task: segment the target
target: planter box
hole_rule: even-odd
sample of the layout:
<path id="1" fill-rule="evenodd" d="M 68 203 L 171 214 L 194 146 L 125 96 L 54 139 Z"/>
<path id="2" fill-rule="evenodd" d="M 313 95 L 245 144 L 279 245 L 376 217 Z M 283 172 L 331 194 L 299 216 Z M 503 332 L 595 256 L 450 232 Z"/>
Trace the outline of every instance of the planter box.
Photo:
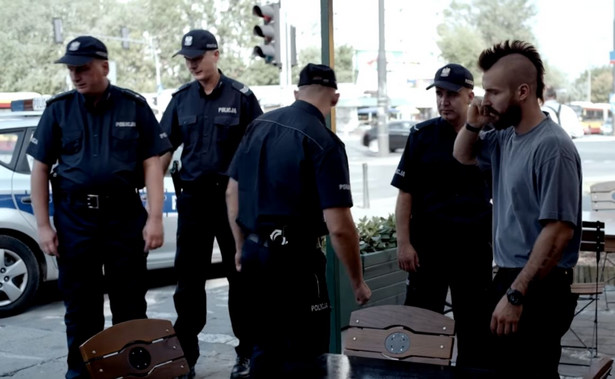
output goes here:
<path id="1" fill-rule="evenodd" d="M 361 254 L 364 279 L 372 291 L 372 296 L 370 300 L 364 307 L 386 304 L 403 304 L 405 299 L 407 272 L 399 269 L 397 257 L 397 249 L 393 248 L 378 252 Z M 339 272 L 340 327 L 343 329 L 348 326 L 351 312 L 362 307 L 356 303 L 351 285 L 344 266 L 340 264 L 338 268 Z"/>

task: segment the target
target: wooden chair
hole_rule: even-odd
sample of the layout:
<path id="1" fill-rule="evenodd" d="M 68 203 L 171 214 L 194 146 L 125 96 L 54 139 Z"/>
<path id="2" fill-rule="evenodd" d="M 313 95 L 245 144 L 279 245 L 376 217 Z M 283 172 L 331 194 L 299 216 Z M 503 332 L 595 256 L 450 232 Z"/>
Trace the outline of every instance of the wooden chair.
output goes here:
<path id="1" fill-rule="evenodd" d="M 80 346 L 80 351 L 87 368 L 92 378 L 96 379 L 117 378 L 151 378 L 168 379 L 189 373 L 189 367 L 172 325 L 170 321 L 158 319 L 139 319 L 120 323 L 104 330 L 89 339 Z"/>
<path id="2" fill-rule="evenodd" d="M 593 211 L 615 210 L 615 181 L 608 181 L 604 182 L 596 183 L 590 186 L 591 207 Z"/>
<path id="3" fill-rule="evenodd" d="M 602 357 L 602 358 L 594 360 L 590 366 L 589 371 L 581 379 L 605 379 L 610 376 L 613 364 L 613 358 L 607 357 Z"/>
<path id="4" fill-rule="evenodd" d="M 582 345 L 562 345 L 562 347 L 575 348 L 585 348 L 595 357 L 597 357 L 598 351 L 598 303 L 599 297 L 604 291 L 605 286 L 604 282 L 600 281 L 600 264 L 604 250 L 604 242 L 605 238 L 604 223 L 599 221 L 582 221 L 582 229 L 580 251 L 585 252 L 591 252 L 595 254 L 596 263 L 595 278 L 592 282 L 575 282 L 571 284 L 571 291 L 579 296 L 579 301 L 586 301 L 579 309 L 575 311 L 575 317 L 591 305 L 594 304 L 594 319 L 593 332 L 591 344 L 587 344 L 575 331 L 571 324 L 570 331 Z"/>
<path id="5" fill-rule="evenodd" d="M 615 181 L 607 181 L 593 184 L 590 187 L 591 207 L 593 212 L 600 211 L 611 211 L 615 210 Z M 606 266 L 615 267 L 615 259 L 610 256 L 615 253 L 608 251 L 605 252 L 605 257 L 602 263 L 602 280 L 606 283 L 615 280 L 615 276 L 606 277 Z M 614 302 L 608 300 L 608 294 L 605 290 L 604 295 L 607 310 L 609 310 L 609 304 Z"/>
<path id="6" fill-rule="evenodd" d="M 455 323 L 453 319 L 442 314 L 421 308 L 402 305 L 379 305 L 356 310 L 351 313 L 349 328 L 345 331 L 344 346 L 344 354 L 351 356 L 356 356 L 407 361 L 445 365 L 450 365 L 454 343 Z"/>

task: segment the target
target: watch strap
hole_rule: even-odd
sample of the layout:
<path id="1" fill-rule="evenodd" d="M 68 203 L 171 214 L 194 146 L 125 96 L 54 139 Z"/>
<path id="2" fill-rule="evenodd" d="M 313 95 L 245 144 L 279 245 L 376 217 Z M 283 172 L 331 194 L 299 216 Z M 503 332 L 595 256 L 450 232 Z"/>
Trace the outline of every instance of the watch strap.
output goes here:
<path id="1" fill-rule="evenodd" d="M 474 133 L 478 133 L 483 129 L 476 127 L 473 126 L 468 123 L 466 123 L 465 126 L 466 129 Z"/>

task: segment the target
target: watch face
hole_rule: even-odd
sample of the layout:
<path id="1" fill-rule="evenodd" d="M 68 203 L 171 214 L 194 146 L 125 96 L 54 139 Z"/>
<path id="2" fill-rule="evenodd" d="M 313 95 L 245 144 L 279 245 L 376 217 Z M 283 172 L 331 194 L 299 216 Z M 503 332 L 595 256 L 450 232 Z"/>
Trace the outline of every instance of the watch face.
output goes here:
<path id="1" fill-rule="evenodd" d="M 521 305 L 523 300 L 523 296 L 520 291 L 516 290 L 515 290 L 511 288 L 507 292 L 507 297 L 509 302 L 514 305 Z"/>

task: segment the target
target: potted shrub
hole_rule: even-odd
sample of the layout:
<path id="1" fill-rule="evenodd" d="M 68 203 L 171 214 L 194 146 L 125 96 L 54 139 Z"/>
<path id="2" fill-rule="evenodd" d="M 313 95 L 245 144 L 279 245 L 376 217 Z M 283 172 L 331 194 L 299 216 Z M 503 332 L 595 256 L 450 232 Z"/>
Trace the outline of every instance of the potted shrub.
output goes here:
<path id="1" fill-rule="evenodd" d="M 360 241 L 360 249 L 364 279 L 372 291 L 372 297 L 366 306 L 386 304 L 403 304 L 405 298 L 407 273 L 399 268 L 397 258 L 397 244 L 394 214 L 391 214 L 387 217 L 375 216 L 371 218 L 364 217 L 358 221 L 357 227 Z M 350 313 L 354 310 L 359 308 L 354 299 L 352 288 L 344 267 L 340 264 L 339 273 L 340 324 L 343 329 L 348 325 Z"/>

